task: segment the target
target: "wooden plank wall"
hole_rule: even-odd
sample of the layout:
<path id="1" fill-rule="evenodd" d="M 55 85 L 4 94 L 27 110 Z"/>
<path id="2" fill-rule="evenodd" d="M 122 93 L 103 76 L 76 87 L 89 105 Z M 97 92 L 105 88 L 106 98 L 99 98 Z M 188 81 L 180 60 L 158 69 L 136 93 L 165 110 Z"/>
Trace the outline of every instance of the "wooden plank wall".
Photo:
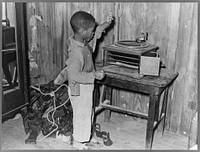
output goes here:
<path id="1" fill-rule="evenodd" d="M 102 46 L 113 43 L 118 40 L 128 40 L 137 38 L 141 32 L 149 32 L 149 42 L 157 45 L 160 47 L 159 52 L 162 60 L 168 69 L 179 73 L 178 77 L 170 89 L 169 94 L 167 117 L 167 129 L 176 133 L 187 134 L 189 131 L 189 125 L 192 113 L 193 113 L 192 107 L 196 107 L 194 103 L 197 103 L 197 30 L 197 17 L 198 3 L 120 3 L 122 2 L 96 3 L 91 2 L 89 3 L 47 3 L 37 2 L 35 3 L 28 3 L 28 25 L 29 33 L 30 51 L 33 56 L 39 68 L 35 70 L 34 75 L 31 79 L 33 84 L 42 84 L 54 79 L 64 66 L 64 63 L 67 57 L 67 51 L 66 40 L 72 33 L 69 21 L 72 14 L 78 10 L 84 10 L 94 15 L 98 23 L 102 23 L 106 20 L 106 16 L 111 12 L 115 18 L 115 23 L 114 28 L 107 33 L 97 48 L 97 59 L 98 61 L 102 59 Z M 113 93 L 114 97 L 113 102 L 119 106 L 129 109 L 133 109 L 142 112 L 147 113 L 148 103 L 149 98 L 146 96 L 125 91 L 115 90 Z M 42 20 L 37 19 L 35 23 L 36 30 L 32 30 L 33 26 L 30 26 L 30 18 L 35 15 L 38 15 Z M 37 47 L 31 52 L 31 44 L 33 44 L 33 38 L 37 45 Z M 116 102 L 118 99 L 120 102 Z"/>
<path id="2" fill-rule="evenodd" d="M 191 115 L 194 112 L 187 106 L 194 103 L 197 103 L 197 53 L 198 55 L 197 46 L 197 4 L 185 3 L 120 3 L 118 6 L 118 18 L 119 22 L 118 29 L 118 36 L 120 40 L 128 39 L 135 39 L 139 35 L 141 31 L 149 33 L 149 42 L 157 45 L 160 47 L 159 52 L 162 60 L 166 65 L 168 69 L 179 72 L 179 76 L 172 87 L 170 89 L 170 96 L 169 94 L 170 101 L 168 106 L 167 121 L 168 128 L 169 128 L 174 132 L 179 132 L 183 134 L 187 134 Z M 122 102 L 119 106 L 126 107 L 137 110 L 147 113 L 148 101 L 148 97 L 142 95 L 129 93 L 124 91 L 116 91 L 116 96 L 114 97 Z M 132 99 L 134 102 L 130 102 Z"/>
<path id="3" fill-rule="evenodd" d="M 83 10 L 89 12 L 94 15 L 98 23 L 104 22 L 109 12 L 114 12 L 114 3 L 30 3 L 28 8 L 28 12 L 29 20 L 36 15 L 42 18 L 42 22 L 36 19 L 36 23 L 37 29 L 33 31 L 33 26 L 29 26 L 29 31 L 30 35 L 29 39 L 30 45 L 33 43 L 33 39 L 37 44 L 37 48 L 33 51 L 31 53 L 39 67 L 38 69 L 34 69 L 32 73 L 34 72 L 32 80 L 33 84 L 40 84 L 50 82 L 48 81 L 53 80 L 65 65 L 65 61 L 67 57 L 67 47 L 66 43 L 67 39 L 72 33 L 71 27 L 69 22 L 72 15 L 74 13 L 78 10 Z M 106 36 L 98 46 L 99 50 L 101 50 L 101 47 L 105 45 L 110 44 L 110 37 Z M 96 60 L 101 60 L 102 56 L 101 51 L 96 51 Z M 38 36 L 33 38 L 33 33 Z M 112 30 L 107 33 L 110 34 L 113 30 Z"/>

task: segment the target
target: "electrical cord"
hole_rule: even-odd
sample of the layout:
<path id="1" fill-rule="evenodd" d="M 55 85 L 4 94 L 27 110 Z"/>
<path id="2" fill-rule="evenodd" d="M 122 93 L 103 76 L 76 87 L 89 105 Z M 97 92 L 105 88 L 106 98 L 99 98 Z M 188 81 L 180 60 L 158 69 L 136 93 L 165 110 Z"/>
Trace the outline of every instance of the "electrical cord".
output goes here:
<path id="1" fill-rule="evenodd" d="M 42 141 L 43 140 L 53 133 L 55 131 L 58 129 L 58 126 L 55 122 L 54 115 L 56 111 L 56 109 L 57 109 L 63 106 L 69 101 L 69 96 L 68 98 L 65 102 L 60 105 L 56 107 L 56 101 L 55 92 L 57 92 L 60 88 L 64 86 L 68 88 L 68 93 L 70 93 L 70 89 L 69 88 L 66 84 L 63 84 L 56 89 L 56 90 L 49 93 L 44 93 L 40 90 L 41 89 L 33 86 L 30 87 L 38 91 L 43 95 L 49 95 L 54 98 L 53 102 L 53 106 L 54 108 L 47 113 L 47 120 L 51 123 L 52 123 L 51 129 L 54 125 L 55 126 L 57 127 L 48 134 L 42 138 L 40 139 L 38 139 L 38 141 Z M 53 121 L 50 120 L 48 116 L 50 112 L 51 112 L 53 111 L 52 115 L 51 116 Z M 69 95 L 70 97 L 70 94 Z"/>

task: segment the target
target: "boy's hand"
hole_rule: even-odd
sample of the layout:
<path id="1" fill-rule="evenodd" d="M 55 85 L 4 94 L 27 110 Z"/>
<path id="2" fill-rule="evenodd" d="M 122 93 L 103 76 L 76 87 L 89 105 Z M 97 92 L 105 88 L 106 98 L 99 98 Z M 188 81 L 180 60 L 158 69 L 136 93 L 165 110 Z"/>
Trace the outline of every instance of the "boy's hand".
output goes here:
<path id="1" fill-rule="evenodd" d="M 97 26 L 95 34 L 97 39 L 99 39 L 102 35 L 102 33 L 104 33 L 106 28 L 110 26 L 110 25 L 114 19 L 112 15 L 111 14 L 107 16 L 106 22 L 105 22 L 102 24 L 98 26 Z"/>
<path id="2" fill-rule="evenodd" d="M 94 72 L 95 78 L 99 80 L 103 79 L 105 75 L 103 70 L 98 70 Z"/>
<path id="3" fill-rule="evenodd" d="M 110 24 L 111 24 L 114 19 L 112 15 L 113 14 L 109 14 L 107 17 L 106 22 Z"/>

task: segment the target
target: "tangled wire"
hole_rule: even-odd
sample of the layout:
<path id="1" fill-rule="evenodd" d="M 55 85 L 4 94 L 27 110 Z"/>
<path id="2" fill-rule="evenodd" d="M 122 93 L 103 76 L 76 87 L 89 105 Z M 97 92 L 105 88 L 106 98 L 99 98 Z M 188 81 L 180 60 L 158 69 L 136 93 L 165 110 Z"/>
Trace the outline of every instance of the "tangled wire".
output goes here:
<path id="1" fill-rule="evenodd" d="M 45 137 L 43 139 L 49 136 L 58 131 L 60 133 L 66 136 L 68 136 L 72 134 L 73 127 L 72 120 L 73 114 L 71 105 L 69 101 L 69 93 L 68 86 L 65 84 L 59 85 L 61 86 L 55 85 L 52 81 L 47 84 L 42 85 L 38 88 L 39 87 L 31 86 L 30 89 L 30 102 L 29 106 L 25 112 L 24 110 L 23 116 L 22 114 L 25 133 L 30 133 L 30 135 L 27 140 L 24 141 L 27 143 L 32 143 L 32 142 L 36 143 L 36 139 L 38 135 L 41 131 L 44 136 Z"/>

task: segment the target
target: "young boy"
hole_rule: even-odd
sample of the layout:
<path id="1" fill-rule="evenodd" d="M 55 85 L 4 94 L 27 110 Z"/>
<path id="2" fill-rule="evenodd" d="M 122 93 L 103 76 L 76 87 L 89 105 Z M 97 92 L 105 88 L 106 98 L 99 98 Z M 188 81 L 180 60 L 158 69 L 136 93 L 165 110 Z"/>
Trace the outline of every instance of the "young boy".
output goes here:
<path id="1" fill-rule="evenodd" d="M 70 22 L 74 35 L 69 38 L 68 43 L 68 49 L 69 57 L 66 62 L 66 68 L 61 71 L 60 76 L 55 79 L 54 83 L 59 84 L 63 82 L 67 77 L 70 90 L 70 98 L 73 110 L 73 146 L 78 149 L 87 149 L 84 143 L 89 142 L 91 135 L 91 128 L 93 120 L 93 112 L 92 107 L 93 101 L 92 97 L 93 97 L 94 82 L 95 78 L 100 80 L 103 79 L 104 75 L 103 71 L 95 71 L 92 58 L 92 54 L 93 50 L 89 43 L 93 38 L 97 39 L 101 37 L 101 34 L 105 28 L 107 28 L 111 23 L 113 19 L 112 16 L 108 16 L 107 22 L 97 27 L 96 32 L 95 31 L 96 24 L 95 19 L 92 15 L 86 12 L 82 11 L 77 11 L 71 18 Z"/>

